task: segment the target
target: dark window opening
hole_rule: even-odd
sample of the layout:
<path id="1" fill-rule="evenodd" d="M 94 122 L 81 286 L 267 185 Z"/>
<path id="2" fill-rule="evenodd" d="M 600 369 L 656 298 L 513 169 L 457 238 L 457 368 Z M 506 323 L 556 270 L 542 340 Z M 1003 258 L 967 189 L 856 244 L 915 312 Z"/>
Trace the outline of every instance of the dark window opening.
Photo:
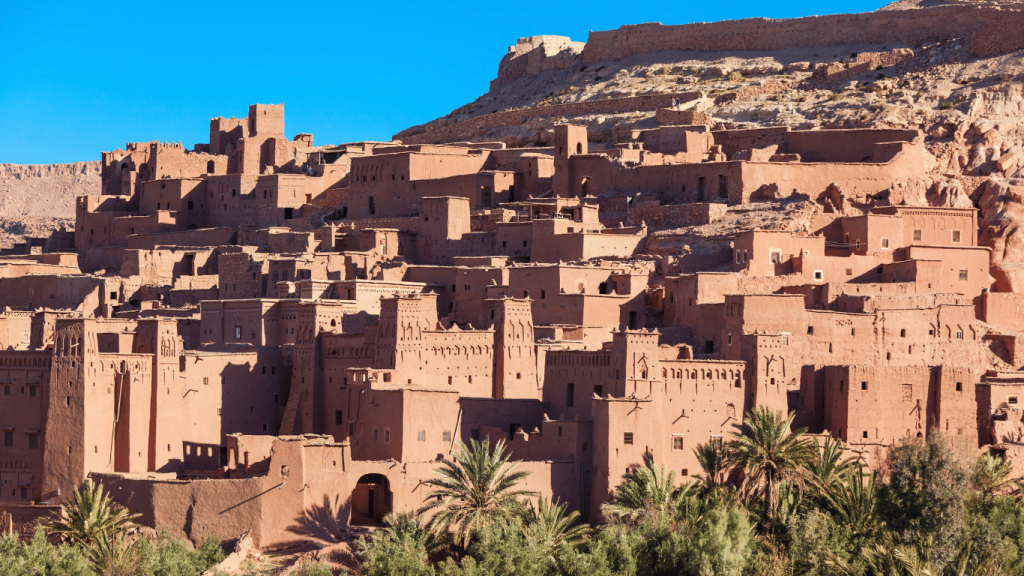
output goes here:
<path id="1" fill-rule="evenodd" d="M 574 403 L 574 390 L 575 386 L 574 383 L 568 383 L 566 390 L 566 407 L 573 407 Z"/>
<path id="2" fill-rule="evenodd" d="M 707 340 L 705 343 L 705 353 L 714 353 L 714 341 L 712 340 Z"/>

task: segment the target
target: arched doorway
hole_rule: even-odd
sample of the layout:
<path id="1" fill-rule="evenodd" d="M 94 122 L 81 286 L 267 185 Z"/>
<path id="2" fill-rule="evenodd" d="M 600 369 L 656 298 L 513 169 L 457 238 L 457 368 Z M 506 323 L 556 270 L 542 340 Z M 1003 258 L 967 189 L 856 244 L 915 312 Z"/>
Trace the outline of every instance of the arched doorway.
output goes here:
<path id="1" fill-rule="evenodd" d="M 388 480 L 384 475 L 374 473 L 361 476 L 352 494 L 352 510 L 350 524 L 355 525 L 378 525 L 383 517 L 392 510 L 392 494 Z"/>

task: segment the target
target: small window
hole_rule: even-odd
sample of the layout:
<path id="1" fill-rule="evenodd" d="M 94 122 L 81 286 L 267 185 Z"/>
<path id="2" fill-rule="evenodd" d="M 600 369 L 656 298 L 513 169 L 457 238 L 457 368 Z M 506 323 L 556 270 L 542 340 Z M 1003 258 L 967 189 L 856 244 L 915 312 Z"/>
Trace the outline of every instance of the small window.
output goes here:
<path id="1" fill-rule="evenodd" d="M 861 382 L 861 390 L 866 390 L 868 389 L 868 385 L 867 382 Z"/>
<path id="2" fill-rule="evenodd" d="M 29 386 L 29 396 L 31 397 L 35 397 L 36 395 L 36 386 Z"/>
<path id="3" fill-rule="evenodd" d="M 344 421 L 343 420 L 343 412 L 340 410 L 336 410 L 335 413 L 335 424 L 338 425 L 342 425 Z M 277 403 L 275 399 L 275 404 Z"/>
<path id="4" fill-rule="evenodd" d="M 921 241 L 922 239 L 922 230 L 914 230 L 913 233 L 913 240 L 916 241 Z"/>
<path id="5" fill-rule="evenodd" d="M 372 439 L 374 442 L 378 441 L 378 430 L 376 429 L 375 428 L 372 432 Z"/>
<path id="6" fill-rule="evenodd" d="M 853 271 L 852 268 L 847 268 L 846 267 L 845 272 L 847 276 L 851 276 L 853 275 Z"/>
<path id="7" fill-rule="evenodd" d="M 442 432 L 442 441 L 446 443 L 450 443 L 451 441 L 451 431 L 446 430 Z"/>
<path id="8" fill-rule="evenodd" d="M 541 299 L 546 299 L 546 292 L 545 290 L 541 290 Z"/>
<path id="9" fill-rule="evenodd" d="M 839 390 L 841 393 L 844 389 L 844 382 L 845 381 L 841 380 L 839 382 Z"/>
<path id="10" fill-rule="evenodd" d="M 527 242 L 525 239 L 523 242 L 523 247 L 527 247 Z"/>
<path id="11" fill-rule="evenodd" d="M 390 440 L 390 429 L 385 429 L 384 434 L 384 442 L 389 444 Z"/>
<path id="12" fill-rule="evenodd" d="M 603 386 L 601 385 L 595 385 L 594 388 L 594 395 L 601 397 L 603 396 Z"/>
<path id="13" fill-rule="evenodd" d="M 868 433 L 867 431 L 863 431 L 862 436 L 862 438 L 867 439 L 868 437 Z"/>
<path id="14" fill-rule="evenodd" d="M 966 270 L 960 270 L 959 273 L 959 281 L 967 281 L 968 279 L 968 271 Z"/>
<path id="15" fill-rule="evenodd" d="M 705 343 L 705 353 L 714 353 L 714 341 L 712 340 L 707 340 Z"/>
<path id="16" fill-rule="evenodd" d="M 956 334 L 956 339 L 963 339 L 963 332 L 961 331 L 957 331 Z"/>
<path id="17" fill-rule="evenodd" d="M 563 426 L 558 426 L 558 437 L 562 437 L 563 435 Z"/>
<path id="18" fill-rule="evenodd" d="M 819 270 L 815 270 L 814 273 L 814 280 L 819 281 L 823 280 L 823 271 Z"/>
<path id="19" fill-rule="evenodd" d="M 13 431 L 4 431 L 4 447 L 13 447 L 13 441 L 14 435 Z"/>
<path id="20" fill-rule="evenodd" d="M 219 416 L 223 415 L 222 414 L 222 409 L 221 407 L 217 407 L 216 410 L 216 414 Z"/>
<path id="21" fill-rule="evenodd" d="M 956 382 L 955 389 L 955 390 L 959 392 L 962 391 L 962 382 Z"/>
<path id="22" fill-rule="evenodd" d="M 425 442 L 425 435 L 426 435 L 424 430 L 419 430 L 421 431 L 417 431 L 417 441 L 421 442 Z"/>
<path id="23" fill-rule="evenodd" d="M 881 241 L 881 248 L 884 249 L 888 249 L 889 247 L 889 239 L 887 238 L 882 238 Z"/>
<path id="24" fill-rule="evenodd" d="M 961 231 L 957 230 L 953 230 L 952 233 L 952 242 L 957 243 L 961 242 Z"/>
<path id="25" fill-rule="evenodd" d="M 566 407 L 573 407 L 574 403 L 574 387 L 575 387 L 574 383 L 568 383 L 566 390 Z"/>
<path id="26" fill-rule="evenodd" d="M 28 439 L 28 445 L 29 449 L 38 449 L 38 434 L 29 434 Z"/>
<path id="27" fill-rule="evenodd" d="M 209 378 L 207 377 L 203 377 L 203 385 L 206 386 L 209 384 Z"/>
<path id="28" fill-rule="evenodd" d="M 770 250 L 770 263 L 777 264 L 781 262 L 781 251 L 775 250 Z"/>
<path id="29" fill-rule="evenodd" d="M 240 339 L 241 337 L 241 326 L 235 326 L 235 339 Z"/>
<path id="30" fill-rule="evenodd" d="M 672 436 L 672 447 L 673 451 L 680 451 L 684 450 L 684 438 L 681 436 Z"/>
<path id="31" fill-rule="evenodd" d="M 625 432 L 624 435 L 624 444 L 629 445 L 633 445 L 633 443 L 634 437 L 632 432 Z"/>
<path id="32" fill-rule="evenodd" d="M 809 335 L 813 335 L 814 333 L 814 327 L 812 326 L 808 326 L 807 333 Z"/>
<path id="33" fill-rule="evenodd" d="M 906 329 L 901 329 L 900 332 L 900 337 L 906 337 Z"/>

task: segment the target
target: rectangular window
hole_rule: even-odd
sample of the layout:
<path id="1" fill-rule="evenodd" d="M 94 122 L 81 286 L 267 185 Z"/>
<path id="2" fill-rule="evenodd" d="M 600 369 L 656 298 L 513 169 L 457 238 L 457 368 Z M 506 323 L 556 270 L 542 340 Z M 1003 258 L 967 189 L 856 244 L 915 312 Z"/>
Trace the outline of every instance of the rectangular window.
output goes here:
<path id="1" fill-rule="evenodd" d="M 35 397 L 36 395 L 36 386 L 29 386 L 29 393 L 30 397 Z"/>
<path id="2" fill-rule="evenodd" d="M 390 440 L 390 429 L 385 429 L 384 434 L 384 442 L 389 444 Z"/>
<path id="3" fill-rule="evenodd" d="M 425 431 L 421 430 L 417 432 L 417 441 L 421 442 L 425 442 Z"/>
<path id="4" fill-rule="evenodd" d="M 568 383 L 566 390 L 566 407 L 573 407 L 574 401 L 574 383 Z"/>
<path id="5" fill-rule="evenodd" d="M 861 385 L 861 390 L 867 390 L 868 387 L 867 382 L 862 382 Z"/>
<path id="6" fill-rule="evenodd" d="M 28 444 L 30 449 L 38 449 L 38 434 L 30 434 L 28 437 Z"/>
<path id="7" fill-rule="evenodd" d="M 881 241 L 881 245 L 882 249 L 888 249 L 889 247 L 889 239 L 887 238 L 882 238 Z"/>
<path id="8" fill-rule="evenodd" d="M 450 443 L 451 441 L 451 431 L 446 430 L 442 432 L 442 441 L 446 443 Z"/>
<path id="9" fill-rule="evenodd" d="M 914 230 L 913 233 L 913 240 L 916 241 L 921 241 L 922 239 L 922 230 Z"/>
<path id="10" fill-rule="evenodd" d="M 684 450 L 684 438 L 681 436 L 672 436 L 672 449 L 675 451 L 680 451 Z"/>
<path id="11" fill-rule="evenodd" d="M 517 431 L 521 429 L 521 424 L 517 423 L 510 423 L 509 430 L 510 428 L 510 436 L 514 436 L 515 435 Z"/>
<path id="12" fill-rule="evenodd" d="M 631 432 L 625 432 L 624 435 L 624 444 L 628 445 L 632 445 L 634 440 L 633 433 Z"/>
<path id="13" fill-rule="evenodd" d="M 241 326 L 235 326 L 235 339 L 240 339 L 241 337 Z"/>
<path id="14" fill-rule="evenodd" d="M 336 410 L 335 413 L 335 424 L 338 425 L 342 425 L 344 421 L 343 418 L 343 412 L 340 410 Z M 275 405 L 277 402 L 275 397 L 275 399 Z"/>
<path id="15" fill-rule="evenodd" d="M 373 196 L 369 196 L 368 198 L 369 214 L 372 214 L 371 215 L 376 213 L 375 201 Z"/>
<path id="16" fill-rule="evenodd" d="M 962 382 L 957 382 L 956 385 L 956 391 L 962 391 Z"/>
<path id="17" fill-rule="evenodd" d="M 13 447 L 13 439 L 14 435 L 13 431 L 4 431 L 4 447 Z"/>
<path id="18" fill-rule="evenodd" d="M 967 281 L 968 277 L 968 271 L 966 270 L 960 270 L 959 273 L 959 280 L 962 281 Z"/>
<path id="19" fill-rule="evenodd" d="M 595 385 L 594 388 L 594 395 L 601 397 L 603 396 L 603 386 L 601 385 Z"/>
<path id="20" fill-rule="evenodd" d="M 781 263 L 781 252 L 776 250 L 770 250 L 770 263 L 776 264 Z"/>
<path id="21" fill-rule="evenodd" d="M 372 438 L 374 442 L 378 441 L 378 430 L 376 429 L 375 428 L 372 432 Z"/>
<path id="22" fill-rule="evenodd" d="M 952 242 L 957 243 L 961 242 L 961 231 L 957 230 L 953 230 L 952 233 Z"/>
<path id="23" fill-rule="evenodd" d="M 208 377 L 204 377 L 203 380 L 203 384 L 204 386 L 209 384 L 209 379 Z"/>

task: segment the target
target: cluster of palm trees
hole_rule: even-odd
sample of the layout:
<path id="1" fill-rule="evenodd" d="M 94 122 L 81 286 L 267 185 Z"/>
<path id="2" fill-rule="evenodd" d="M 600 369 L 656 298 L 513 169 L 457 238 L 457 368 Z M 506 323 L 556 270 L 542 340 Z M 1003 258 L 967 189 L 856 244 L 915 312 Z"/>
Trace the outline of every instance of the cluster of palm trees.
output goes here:
<path id="1" fill-rule="evenodd" d="M 733 549 L 717 553 L 719 558 L 747 554 L 756 542 L 771 547 L 797 516 L 813 508 L 825 511 L 850 533 L 856 555 L 843 557 L 829 551 L 824 562 L 830 573 L 848 576 L 872 574 L 891 576 L 989 575 L 998 573 L 988 551 L 972 552 L 969 540 L 956 557 L 941 570 L 932 562 L 931 542 L 927 537 L 909 543 L 886 525 L 878 494 L 883 481 L 877 472 L 867 473 L 862 463 L 847 454 L 842 441 L 826 438 L 822 443 L 803 429 L 791 430 L 794 416 L 761 407 L 749 411 L 728 440 L 708 443 L 694 449 L 703 472 L 692 482 L 677 485 L 674 474 L 651 461 L 629 472 L 601 508 L 607 526 L 622 526 L 625 530 L 664 525 L 691 539 L 703 538 L 720 539 L 715 545 Z M 420 510 L 386 517 L 384 528 L 372 537 L 434 559 L 464 553 L 480 533 L 496 525 L 509 526 L 555 553 L 562 546 L 584 547 L 594 532 L 574 512 L 566 513 L 566 506 L 540 497 L 535 505 L 528 499 L 538 495 L 520 487 L 527 474 L 506 456 L 504 443 L 486 440 L 460 446 L 453 459 L 444 461 Z M 1000 458 L 981 456 L 971 482 L 984 497 L 1011 487 L 1009 464 Z M 737 574 L 742 566 L 735 562 L 714 573 Z M 374 543 L 363 541 L 364 552 Z"/>

